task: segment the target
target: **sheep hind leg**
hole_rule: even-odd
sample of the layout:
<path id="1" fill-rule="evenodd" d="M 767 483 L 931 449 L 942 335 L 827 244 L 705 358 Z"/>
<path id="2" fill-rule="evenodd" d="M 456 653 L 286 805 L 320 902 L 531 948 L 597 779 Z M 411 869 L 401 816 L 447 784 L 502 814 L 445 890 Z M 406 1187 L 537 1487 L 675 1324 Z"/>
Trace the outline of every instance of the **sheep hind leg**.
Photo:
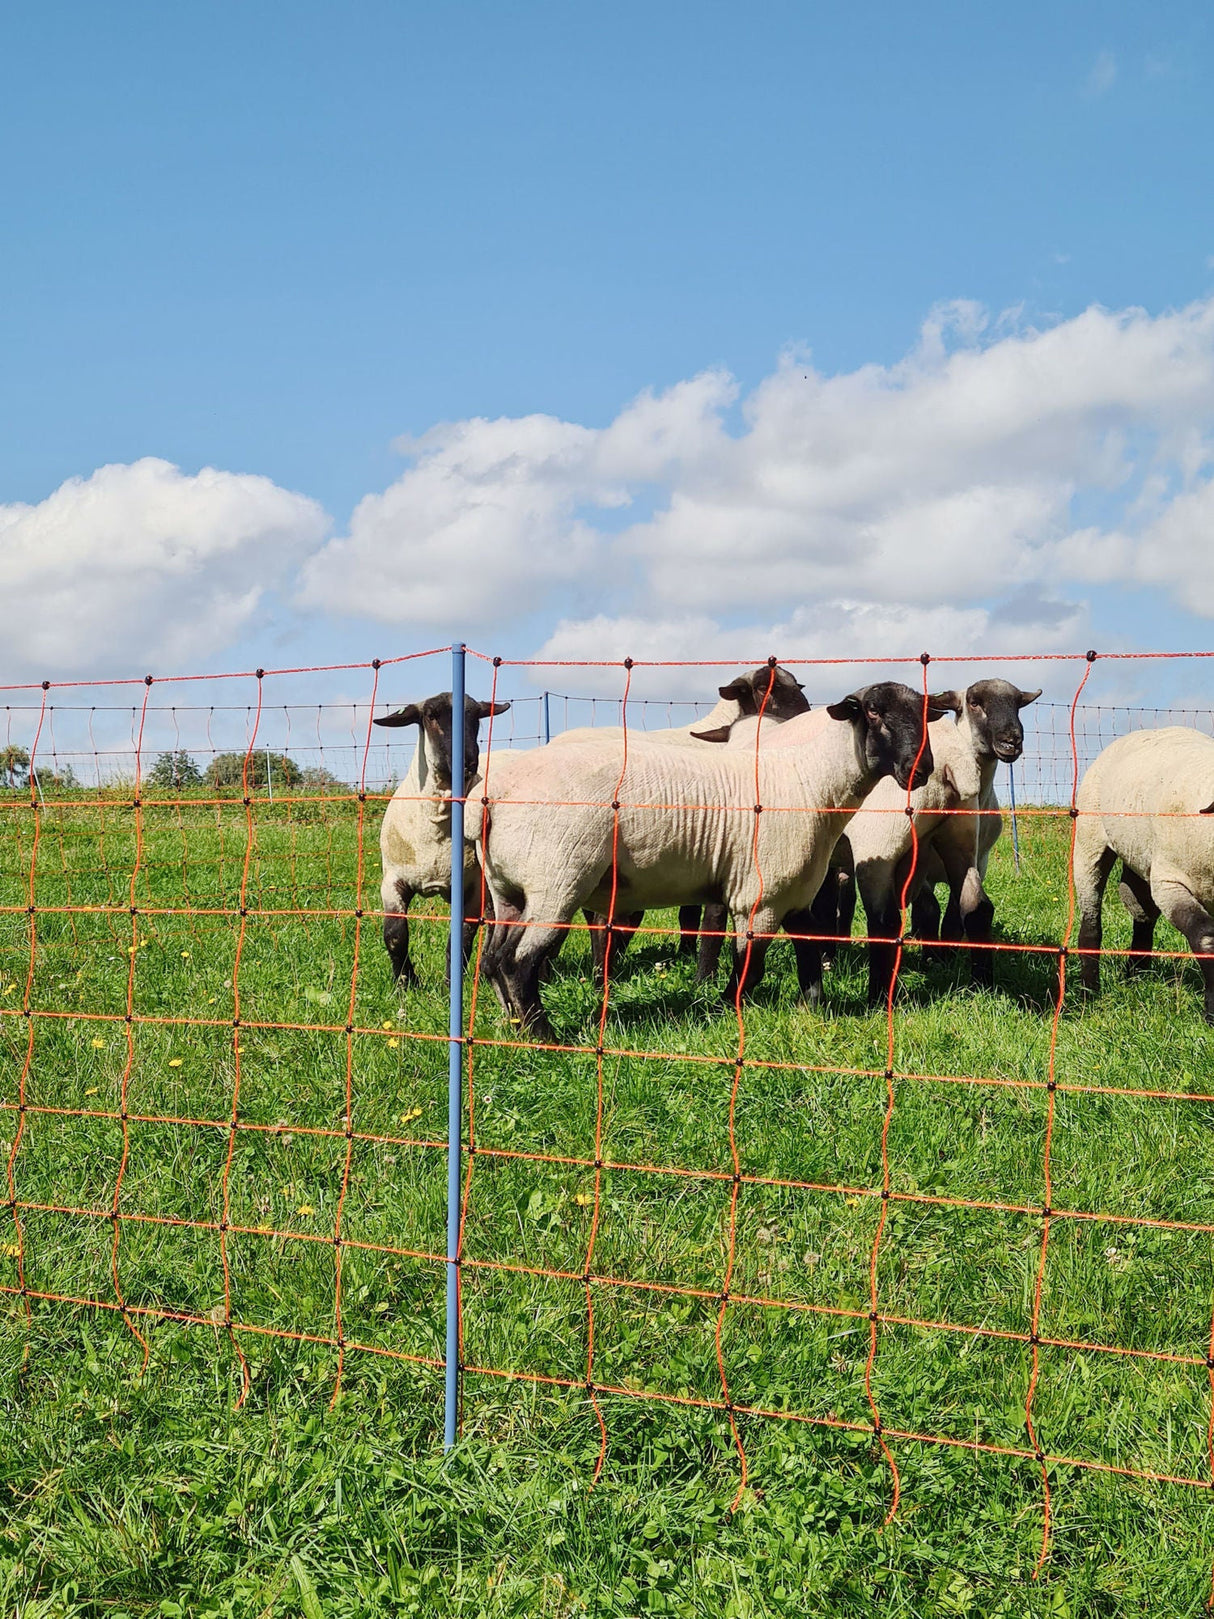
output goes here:
<path id="1" fill-rule="evenodd" d="M 611 966 L 613 970 L 617 968 L 635 933 L 643 922 L 645 913 L 641 911 L 620 914 L 612 924 L 604 914 L 585 910 L 583 913 L 587 920 L 591 946 L 593 983 L 601 990 L 604 986 L 607 967 L 607 946 L 609 936 L 611 944 Z"/>
<path id="2" fill-rule="evenodd" d="M 549 963 L 558 953 L 566 935 L 567 928 L 532 922 L 529 926 L 516 930 L 520 935 L 509 961 L 500 966 L 499 975 L 509 1006 L 509 1016 L 535 1037 L 544 1041 L 554 1040 L 554 1033 L 540 998 L 539 987 Z"/>
<path id="3" fill-rule="evenodd" d="M 724 904 L 712 903 L 703 907 L 698 949 L 696 979 L 697 984 L 711 981 L 717 977 L 728 924 L 728 913 Z"/>
<path id="4" fill-rule="evenodd" d="M 1164 879 L 1151 882 L 1151 896 L 1164 916 L 1186 939 L 1199 961 L 1204 983 L 1204 1015 L 1206 1022 L 1214 1024 L 1214 919 L 1184 884 L 1176 879 Z"/>
<path id="5" fill-rule="evenodd" d="M 1149 964 L 1154 945 L 1155 925 L 1161 913 L 1151 894 L 1149 882 L 1130 869 L 1123 862 L 1118 894 L 1132 919 L 1132 936 L 1130 953 L 1126 960 L 1125 971 L 1127 978 L 1141 974 Z"/>

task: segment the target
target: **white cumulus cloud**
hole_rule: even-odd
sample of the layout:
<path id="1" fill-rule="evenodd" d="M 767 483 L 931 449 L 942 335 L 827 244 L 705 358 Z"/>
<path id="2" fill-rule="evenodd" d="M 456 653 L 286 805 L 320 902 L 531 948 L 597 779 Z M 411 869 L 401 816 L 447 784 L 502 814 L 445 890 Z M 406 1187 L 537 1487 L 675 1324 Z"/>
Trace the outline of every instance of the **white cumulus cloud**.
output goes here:
<path id="1" fill-rule="evenodd" d="M 87 477 L 71 478 L 40 503 L 0 505 L 0 596 L 6 601 L 6 668 L 54 676 L 139 667 L 180 670 L 224 647 L 250 623 L 266 590 L 285 579 L 323 537 L 329 521 L 315 501 L 283 489 L 261 475 L 239 475 L 210 468 L 188 476 L 166 461 L 147 457 L 132 464 L 105 465 Z"/>
<path id="2" fill-rule="evenodd" d="M 397 624 L 508 633 L 521 615 L 561 619 L 542 649 L 544 657 L 643 656 L 643 648 L 764 650 L 841 656 L 876 644 L 902 651 L 1060 647 L 1084 632 L 1084 594 L 1094 584 L 1162 587 L 1185 608 L 1214 616 L 1214 550 L 1205 543 L 1211 512 L 1211 430 L 1214 425 L 1214 299 L 1162 314 L 1094 307 L 1073 318 L 1035 327 L 1015 310 L 995 320 L 970 301 L 942 305 L 930 314 L 912 351 L 897 362 L 828 375 L 793 351 L 744 398 L 729 375 L 715 370 L 635 400 L 601 429 L 542 416 L 444 424 L 407 446 L 413 462 L 394 485 L 360 503 L 345 535 L 328 542 L 302 571 L 301 602 Z"/>

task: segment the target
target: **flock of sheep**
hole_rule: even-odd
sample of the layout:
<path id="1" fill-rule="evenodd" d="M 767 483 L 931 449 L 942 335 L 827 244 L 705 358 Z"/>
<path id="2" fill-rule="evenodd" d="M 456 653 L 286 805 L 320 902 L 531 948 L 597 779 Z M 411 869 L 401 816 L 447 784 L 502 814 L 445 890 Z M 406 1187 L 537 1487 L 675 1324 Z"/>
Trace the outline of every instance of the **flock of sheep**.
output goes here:
<path id="1" fill-rule="evenodd" d="M 881 1004 L 889 992 L 905 894 L 916 938 L 989 944 L 994 910 L 983 881 L 1002 823 L 993 783 L 997 765 L 1019 760 L 1025 742 L 1019 711 L 1041 695 L 995 677 L 926 696 L 897 681 L 873 683 L 812 712 L 797 679 L 773 660 L 719 688 L 720 701 L 704 720 L 669 730 L 578 729 L 530 751 L 492 749 L 481 772 L 479 725 L 510 706 L 466 699 L 461 793 L 470 801 L 465 832 L 466 953 L 471 947 L 484 881 L 487 934 L 483 965 L 507 1016 L 544 1038 L 551 1033 L 539 989 L 578 912 L 587 913 L 600 980 L 649 909 L 678 907 L 682 949 L 699 952 L 699 977 L 713 977 L 730 921 L 735 945 L 725 1000 L 748 995 L 762 978 L 767 950 L 781 927 L 792 937 L 801 993 L 812 1006 L 820 999 L 824 958 L 850 933 L 857 890 L 867 921 L 870 1004 Z M 1207 1021 L 1214 1018 L 1214 818 L 1214 739 L 1180 727 L 1125 735 L 1103 751 L 1079 786 L 1074 863 L 1083 983 L 1098 988 L 1102 897 L 1112 866 L 1121 860 L 1121 896 L 1134 919 L 1129 969 L 1143 965 L 1162 912 L 1201 958 Z M 413 983 L 407 911 L 415 895 L 451 895 L 452 699 L 444 692 L 377 720 L 377 725 L 419 727 L 416 757 L 386 810 L 382 830 L 384 939 L 396 980 Z M 975 982 L 993 983 L 994 951 L 971 952 Z M 935 890 L 942 883 L 949 892 L 942 919 Z"/>

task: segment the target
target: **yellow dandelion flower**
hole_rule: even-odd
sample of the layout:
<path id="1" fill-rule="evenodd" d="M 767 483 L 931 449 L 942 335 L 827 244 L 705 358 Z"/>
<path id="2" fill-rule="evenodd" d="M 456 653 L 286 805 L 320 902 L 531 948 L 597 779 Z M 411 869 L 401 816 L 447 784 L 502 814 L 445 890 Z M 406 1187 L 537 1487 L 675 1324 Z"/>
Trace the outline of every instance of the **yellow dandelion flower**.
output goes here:
<path id="1" fill-rule="evenodd" d="M 87 1098 L 98 1094 L 98 1087 L 86 1088 L 84 1094 Z"/>
<path id="2" fill-rule="evenodd" d="M 105 1043 L 104 1039 L 100 1036 L 96 1036 L 91 1040 L 91 1044 L 94 1049 L 100 1049 L 104 1047 Z"/>
<path id="3" fill-rule="evenodd" d="M 314 1207 L 308 1204 L 300 1204 L 296 1211 L 300 1216 L 309 1217 L 314 1215 L 315 1211 Z"/>
<path id="4" fill-rule="evenodd" d="M 182 1066 L 184 1059 L 179 1057 L 169 1059 L 168 1066 L 172 1068 L 178 1068 Z"/>

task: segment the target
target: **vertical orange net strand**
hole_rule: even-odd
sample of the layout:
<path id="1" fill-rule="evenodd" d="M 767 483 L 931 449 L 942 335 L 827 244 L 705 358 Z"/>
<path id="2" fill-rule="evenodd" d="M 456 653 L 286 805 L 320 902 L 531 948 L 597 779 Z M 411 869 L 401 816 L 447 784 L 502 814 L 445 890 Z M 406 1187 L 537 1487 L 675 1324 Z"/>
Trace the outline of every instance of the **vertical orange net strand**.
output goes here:
<path id="1" fill-rule="evenodd" d="M 464 1065 L 467 1123 L 467 1160 L 464 1172 L 456 1253 L 456 1286 L 457 1332 L 461 1365 L 464 1359 L 464 1334 L 462 1278 L 467 1224 L 477 1149 L 475 1105 L 475 1029 L 486 939 L 488 892 L 483 860 L 478 862 L 477 932 L 472 984 L 464 1026 L 466 1051 Z M 501 659 L 494 658 L 486 745 L 481 769 L 480 816 L 480 846 L 486 849 L 491 832 L 490 812 L 492 781 L 493 735 Z"/>
<path id="2" fill-rule="evenodd" d="M 263 671 L 256 672 L 257 688 L 256 710 L 242 765 L 241 787 L 245 814 L 245 844 L 239 892 L 239 920 L 231 983 L 233 1000 L 233 1084 L 227 1148 L 222 1178 L 222 1215 L 220 1243 L 224 1288 L 224 1324 L 240 1367 L 241 1390 L 236 1403 L 236 1410 L 242 1406 L 250 1391 L 251 1379 L 247 1361 L 233 1328 L 231 1301 L 231 1273 L 228 1237 L 231 1223 L 230 1180 L 238 1133 L 242 1051 L 240 969 L 247 934 L 249 877 L 256 834 L 251 791 L 251 764 L 261 720 L 263 696 Z"/>
<path id="3" fill-rule="evenodd" d="M 1050 1539 L 1052 1503 L 1047 1458 L 1042 1448 L 1033 1417 L 1033 1407 L 1040 1374 L 1040 1323 L 1052 1208 L 1052 1147 L 1055 1110 L 1057 1044 L 1065 997 L 1067 955 L 1074 925 L 1075 901 L 1074 861 L 1078 821 L 1077 798 L 1079 782 L 1078 754 L 1075 733 L 1075 712 L 1092 671 L 1095 654 L 1090 654 L 1071 704 L 1069 730 L 1072 759 L 1072 776 L 1070 800 L 1070 826 L 1067 863 L 1068 905 L 1064 937 L 1058 952 L 1057 992 L 1051 1022 L 1047 1075 L 1046 1122 L 1043 1151 L 1044 1200 L 1040 1249 L 1034 1285 L 1030 1340 L 1031 1368 L 1025 1403 L 1025 1426 L 1041 1472 L 1043 1495 L 1042 1543 L 1032 1577 L 1037 1580 L 1047 1560 Z"/>
<path id="4" fill-rule="evenodd" d="M 864 1373 L 865 1394 L 870 1408 L 874 1432 L 890 1470 L 892 1490 L 883 1528 L 889 1526 L 897 1512 L 901 1494 L 900 1472 L 882 1425 L 880 1413 L 871 1384 L 877 1353 L 880 1318 L 878 1280 L 879 1254 L 888 1214 L 891 1186 L 888 1139 L 895 1106 L 894 1067 L 896 1036 L 894 1007 L 903 956 L 906 927 L 906 909 L 918 862 L 918 836 L 912 798 L 916 776 L 929 741 L 928 678 L 929 655 L 924 653 L 921 658 L 923 687 L 921 737 L 907 784 L 904 810 L 909 823 L 911 839 L 911 861 L 898 898 L 899 928 L 886 996 L 886 1063 L 884 1075 L 886 1098 L 881 1134 L 881 1157 L 882 1173 L 880 1206 L 869 1259 L 869 1344 Z"/>
<path id="5" fill-rule="evenodd" d="M 149 1341 L 136 1325 L 126 1308 L 119 1272 L 119 1253 L 121 1226 L 119 1215 L 122 1188 L 130 1153 L 128 1113 L 128 1093 L 135 1052 L 134 1023 L 136 973 L 140 941 L 137 890 L 144 854 L 144 834 L 142 796 L 142 746 L 153 677 L 147 676 L 145 684 L 135 751 L 135 787 L 134 810 L 135 845 L 128 890 L 131 931 L 126 986 L 125 1037 L 126 1048 L 119 1097 L 122 1143 L 121 1156 L 114 1187 L 111 1210 L 112 1222 L 111 1272 L 115 1297 L 122 1310 L 124 1321 L 141 1346 L 143 1354 L 140 1376 L 146 1371 L 150 1353 Z"/>
<path id="6" fill-rule="evenodd" d="M 754 923 L 764 897 L 764 881 L 759 849 L 762 802 L 760 766 L 760 749 L 765 715 L 775 683 L 776 661 L 769 658 L 769 678 L 759 707 L 754 750 L 754 798 L 751 853 L 756 882 L 756 895 L 748 915 L 745 942 L 734 1000 L 734 1011 L 737 1024 L 737 1045 L 728 1106 L 728 1132 L 731 1160 L 730 1197 L 728 1219 L 726 1260 L 714 1336 L 714 1343 L 723 1401 L 739 1460 L 739 1481 L 730 1511 L 736 1511 L 743 1499 L 748 1479 L 748 1461 L 730 1394 L 723 1352 L 723 1333 L 736 1258 L 738 1200 L 742 1176 L 736 1133 L 737 1098 L 745 1060 L 746 1036 L 743 997 L 749 978 L 755 941 Z M 739 955 L 735 938 L 735 958 Z"/>
<path id="7" fill-rule="evenodd" d="M 30 756 L 30 807 L 33 823 L 27 887 L 28 922 L 28 959 L 21 1009 L 27 1024 L 25 1048 L 17 1086 L 17 1124 L 7 1158 L 6 1173 L 10 1209 L 14 1225 L 18 1284 L 27 1326 L 32 1320 L 29 1292 L 27 1288 L 24 1222 L 17 1197 L 15 1163 L 24 1136 L 27 1104 L 27 1090 L 35 1046 L 35 1023 L 32 1012 L 32 1000 L 37 958 L 37 863 L 41 833 L 41 818 L 35 774 L 37 752 L 46 715 L 48 682 L 44 684 L 40 709 Z M 24 1347 L 23 1362 L 29 1359 L 28 1336 Z"/>
<path id="8" fill-rule="evenodd" d="M 603 1076 L 604 1052 L 610 997 L 610 978 L 619 885 L 619 844 L 621 797 L 628 767 L 629 738 L 628 727 L 628 704 L 632 679 L 632 659 L 625 659 L 625 677 L 621 706 L 622 745 L 620 770 L 612 796 L 612 847 L 610 900 L 603 943 L 603 978 L 595 1057 L 594 1189 L 591 1222 L 583 1268 L 583 1282 L 587 1319 L 586 1391 L 599 1427 L 600 1441 L 590 1487 L 598 1483 L 607 1456 L 608 1432 L 594 1384 L 595 1328 L 594 1298 L 591 1283 L 594 1256 L 601 1217 L 603 1158 L 602 1148 L 604 1095 Z"/>
<path id="9" fill-rule="evenodd" d="M 358 780 L 355 908 L 350 990 L 346 1008 L 344 1098 L 342 1124 L 345 1140 L 341 1182 L 335 1210 L 333 1235 L 334 1257 L 334 1329 L 337 1342 L 337 1365 L 329 1410 L 334 1409 L 340 1397 L 345 1363 L 345 1341 L 342 1311 L 343 1263 L 342 1221 L 350 1180 L 354 1146 L 353 1109 L 354 1033 L 359 975 L 359 960 L 364 907 L 366 780 L 380 670 L 377 664 L 373 669 L 372 687 Z"/>

